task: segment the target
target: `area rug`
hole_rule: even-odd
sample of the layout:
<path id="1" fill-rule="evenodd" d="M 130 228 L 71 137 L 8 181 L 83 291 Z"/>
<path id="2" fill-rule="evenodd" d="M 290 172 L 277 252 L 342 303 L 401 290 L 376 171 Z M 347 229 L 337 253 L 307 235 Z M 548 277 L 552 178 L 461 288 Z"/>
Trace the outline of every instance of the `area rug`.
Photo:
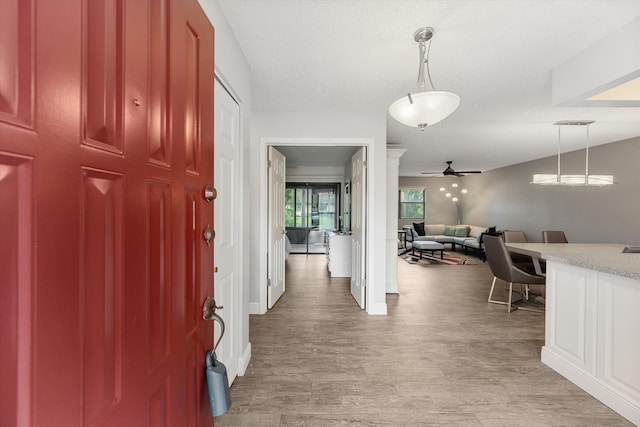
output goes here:
<path id="1" fill-rule="evenodd" d="M 478 265 L 478 260 L 474 258 L 459 257 L 460 254 L 444 251 L 442 260 L 438 254 L 433 256 L 428 254 L 423 254 L 421 260 L 419 256 L 414 256 L 409 252 L 400 256 L 402 259 L 411 264 L 433 265 L 434 264 L 459 265 Z"/>

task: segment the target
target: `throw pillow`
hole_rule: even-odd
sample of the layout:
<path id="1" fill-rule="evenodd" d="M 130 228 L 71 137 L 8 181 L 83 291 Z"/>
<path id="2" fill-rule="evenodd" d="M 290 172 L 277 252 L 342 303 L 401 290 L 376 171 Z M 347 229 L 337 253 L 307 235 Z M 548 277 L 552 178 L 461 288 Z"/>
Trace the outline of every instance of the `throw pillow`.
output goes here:
<path id="1" fill-rule="evenodd" d="M 445 225 L 444 228 L 444 235 L 447 236 L 453 236 L 456 232 L 456 226 L 454 225 Z"/>
<path id="2" fill-rule="evenodd" d="M 466 237 L 468 236 L 469 228 L 468 226 L 457 226 L 456 228 L 455 226 L 454 236 L 457 237 Z"/>
<path id="3" fill-rule="evenodd" d="M 414 229 L 418 235 L 419 236 L 425 236 L 425 233 L 424 222 L 420 223 L 413 223 L 413 224 Z"/>

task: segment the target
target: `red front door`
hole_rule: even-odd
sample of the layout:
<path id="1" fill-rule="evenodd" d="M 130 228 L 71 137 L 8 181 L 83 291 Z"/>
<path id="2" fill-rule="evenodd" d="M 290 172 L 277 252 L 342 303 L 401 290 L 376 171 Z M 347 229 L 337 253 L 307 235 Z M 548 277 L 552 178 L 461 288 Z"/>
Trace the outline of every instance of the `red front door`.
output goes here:
<path id="1" fill-rule="evenodd" d="M 0 197 L 0 426 L 188 426 L 211 425 L 204 379 L 204 354 L 212 345 L 212 324 L 201 320 L 202 302 L 213 293 L 212 249 L 201 238 L 214 210 L 202 197 L 204 187 L 213 183 L 213 29 L 196 0 L 4 0 L 0 1 Z"/>

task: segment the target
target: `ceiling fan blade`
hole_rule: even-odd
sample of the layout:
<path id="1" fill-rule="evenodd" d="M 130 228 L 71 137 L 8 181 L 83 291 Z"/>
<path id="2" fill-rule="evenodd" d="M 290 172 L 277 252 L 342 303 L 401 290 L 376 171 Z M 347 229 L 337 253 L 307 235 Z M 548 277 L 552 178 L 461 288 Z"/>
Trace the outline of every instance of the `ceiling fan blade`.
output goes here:
<path id="1" fill-rule="evenodd" d="M 452 168 L 451 164 L 454 163 L 451 161 L 447 161 L 447 167 L 444 171 L 440 172 L 420 172 L 424 175 L 441 176 L 452 176 L 461 177 L 467 174 L 479 174 L 483 172 L 479 171 L 458 171 Z"/>

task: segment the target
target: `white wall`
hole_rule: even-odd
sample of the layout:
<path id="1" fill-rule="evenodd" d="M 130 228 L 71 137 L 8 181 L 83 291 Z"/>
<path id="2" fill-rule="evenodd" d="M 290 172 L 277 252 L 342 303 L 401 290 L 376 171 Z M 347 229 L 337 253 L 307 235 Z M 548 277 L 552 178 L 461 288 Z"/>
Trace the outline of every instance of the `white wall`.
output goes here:
<path id="1" fill-rule="evenodd" d="M 340 183 L 344 186 L 345 174 L 345 167 L 318 167 L 304 166 L 306 167 L 286 168 L 286 182 L 304 182 L 327 183 Z"/>
<path id="2" fill-rule="evenodd" d="M 617 184 L 606 187 L 547 187 L 530 184 L 534 173 L 555 173 L 557 169 L 557 155 L 546 158 L 485 172 L 480 175 L 469 175 L 462 178 L 462 182 L 469 191 L 463 209 L 463 223 L 477 225 L 496 226 L 500 229 L 523 230 L 531 242 L 542 242 L 541 231 L 546 230 L 564 230 L 570 242 L 616 243 L 634 245 L 640 245 L 640 176 L 637 163 L 640 158 L 640 137 L 594 147 L 589 150 L 590 154 L 589 170 L 591 174 L 613 174 Z M 453 223 L 454 217 L 446 204 L 442 205 L 436 190 L 447 178 L 413 178 L 405 177 L 400 179 L 402 185 L 418 185 L 422 183 L 428 188 L 427 205 L 427 222 Z M 584 173 L 585 161 L 585 150 L 561 154 L 561 170 L 565 173 Z"/>
<path id="3" fill-rule="evenodd" d="M 241 202 L 241 209 L 238 213 L 241 217 L 238 223 L 242 225 L 240 232 L 242 242 L 249 237 L 249 233 L 244 230 L 249 230 L 249 216 L 244 214 L 251 203 L 249 192 L 249 158 L 250 136 L 251 94 L 250 69 L 247 61 L 216 0 L 198 0 L 215 29 L 215 74 L 221 82 L 232 94 L 239 103 L 241 122 L 241 160 L 240 164 L 241 186 L 240 190 L 244 196 Z M 239 375 L 243 375 L 248 365 L 251 354 L 249 339 L 249 284 L 251 259 L 247 256 L 239 260 L 241 287 L 239 297 L 238 317 L 236 321 L 239 326 L 238 347 L 237 352 L 241 358 L 238 362 Z"/>
<path id="4" fill-rule="evenodd" d="M 250 305 L 252 314 L 262 312 L 260 304 L 261 287 L 266 288 L 266 217 L 262 214 L 266 209 L 267 184 L 265 169 L 267 144 L 282 145 L 280 141 L 287 143 L 295 141 L 297 145 L 314 145 L 328 141 L 351 146 L 360 144 L 354 143 L 354 139 L 360 139 L 364 142 L 372 141 L 368 154 L 368 175 L 370 188 L 367 210 L 369 230 L 368 236 L 367 295 L 367 313 L 372 314 L 386 314 L 385 285 L 386 268 L 384 254 L 386 218 L 386 111 L 377 113 L 296 112 L 292 113 L 264 112 L 253 112 L 251 126 L 251 194 L 252 204 L 250 209 L 251 221 L 251 242 L 248 246 L 252 260 L 256 260 L 256 267 L 251 272 L 251 284 Z M 258 243 L 255 239 L 259 237 L 263 240 Z"/>

